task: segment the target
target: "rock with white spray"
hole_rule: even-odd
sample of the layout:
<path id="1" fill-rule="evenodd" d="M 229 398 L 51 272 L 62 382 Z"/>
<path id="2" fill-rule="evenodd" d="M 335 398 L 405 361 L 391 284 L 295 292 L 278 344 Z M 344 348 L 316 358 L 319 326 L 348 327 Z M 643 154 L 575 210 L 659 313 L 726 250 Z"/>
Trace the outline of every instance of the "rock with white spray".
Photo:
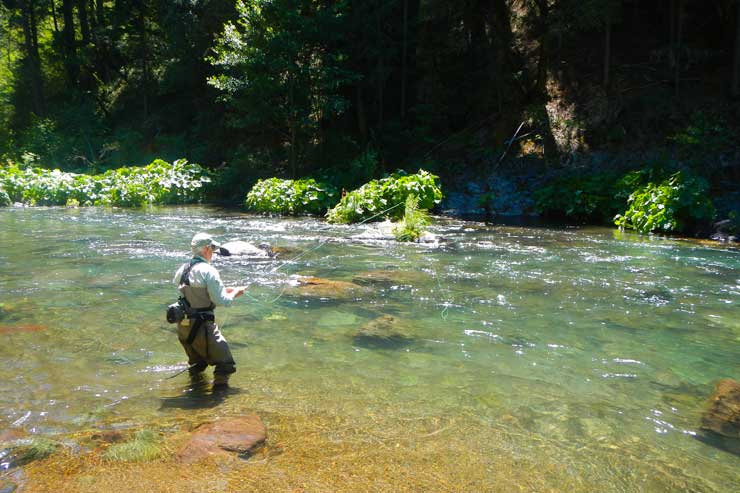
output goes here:
<path id="1" fill-rule="evenodd" d="M 275 255 L 270 246 L 265 243 L 261 243 L 258 247 L 248 242 L 240 240 L 235 240 L 224 243 L 220 247 L 228 252 L 228 256 L 245 256 L 255 258 L 271 258 Z"/>

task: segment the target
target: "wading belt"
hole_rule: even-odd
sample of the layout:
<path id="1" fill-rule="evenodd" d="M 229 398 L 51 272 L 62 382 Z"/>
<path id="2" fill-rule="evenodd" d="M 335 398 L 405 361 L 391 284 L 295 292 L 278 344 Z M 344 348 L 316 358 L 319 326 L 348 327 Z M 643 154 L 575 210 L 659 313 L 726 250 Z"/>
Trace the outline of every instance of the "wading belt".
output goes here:
<path id="1" fill-rule="evenodd" d="M 186 313 L 187 318 L 191 321 L 191 328 L 188 337 L 186 341 L 188 345 L 192 344 L 196 337 L 199 329 L 202 325 L 204 321 L 208 321 L 215 322 L 215 317 L 213 313 L 215 306 L 212 302 L 209 307 L 197 309 L 190 308 L 189 302 L 187 304 L 188 309 Z M 180 285 L 190 285 L 189 274 L 194 265 L 203 261 L 199 259 L 192 259 L 189 264 L 184 270 L 180 279 Z M 206 336 L 206 346 L 207 344 L 207 334 Z"/>
<path id="2" fill-rule="evenodd" d="M 195 313 L 188 316 L 188 319 L 191 320 L 191 327 L 186 343 L 189 345 L 191 345 L 195 339 L 198 331 L 202 325 L 204 321 L 208 321 L 215 322 L 215 317 L 213 313 Z M 206 334 L 206 348 L 208 339 Z"/>

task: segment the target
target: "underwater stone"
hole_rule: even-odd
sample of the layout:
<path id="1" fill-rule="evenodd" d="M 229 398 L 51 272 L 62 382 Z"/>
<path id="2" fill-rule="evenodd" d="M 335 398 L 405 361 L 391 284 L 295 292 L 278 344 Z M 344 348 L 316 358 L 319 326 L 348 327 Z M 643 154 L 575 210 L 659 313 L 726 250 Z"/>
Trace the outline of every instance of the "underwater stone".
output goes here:
<path id="1" fill-rule="evenodd" d="M 18 486 L 14 483 L 9 481 L 1 480 L 0 481 L 0 493 L 12 493 L 16 491 L 17 487 Z"/>
<path id="2" fill-rule="evenodd" d="M 0 443 L 5 442 L 9 442 L 17 440 L 26 437 L 28 433 L 24 430 L 19 428 L 11 428 L 0 431 Z"/>
<path id="3" fill-rule="evenodd" d="M 336 281 L 312 277 L 300 277 L 294 280 L 295 285 L 284 292 L 289 296 L 299 296 L 313 298 L 341 300 L 352 299 L 366 290 L 363 287 L 353 283 L 344 281 Z"/>
<path id="4" fill-rule="evenodd" d="M 123 441 L 123 436 L 121 432 L 114 430 L 107 430 L 95 433 L 89 437 L 95 441 L 103 443 L 117 443 Z"/>
<path id="5" fill-rule="evenodd" d="M 731 438 L 740 438 L 740 382 L 730 379 L 722 379 L 716 385 L 715 390 L 709 401 L 709 406 L 702 418 L 701 428 Z"/>
<path id="6" fill-rule="evenodd" d="M 418 271 L 400 270 L 375 270 L 358 273 L 353 279 L 354 283 L 367 285 L 369 284 L 390 285 L 415 285 L 429 280 L 430 276 L 423 272 Z"/>
<path id="7" fill-rule="evenodd" d="M 408 325 L 401 322 L 397 318 L 390 315 L 383 315 L 366 323 L 359 329 L 354 338 L 355 343 L 361 345 L 368 347 L 385 347 L 402 346 L 407 344 L 413 340 Z"/>
<path id="8" fill-rule="evenodd" d="M 242 456 L 247 455 L 266 440 L 266 429 L 260 418 L 256 415 L 249 415 L 239 417 L 223 418 L 213 422 L 203 424 L 196 428 L 189 439 L 180 449 L 177 453 L 178 462 L 188 464 L 193 463 L 214 455 L 228 455 L 227 452 L 235 452 Z"/>
<path id="9" fill-rule="evenodd" d="M 42 325 L 36 324 L 25 324 L 21 325 L 0 325 L 0 334 L 8 334 L 19 333 L 36 332 L 44 331 L 48 328 Z"/>

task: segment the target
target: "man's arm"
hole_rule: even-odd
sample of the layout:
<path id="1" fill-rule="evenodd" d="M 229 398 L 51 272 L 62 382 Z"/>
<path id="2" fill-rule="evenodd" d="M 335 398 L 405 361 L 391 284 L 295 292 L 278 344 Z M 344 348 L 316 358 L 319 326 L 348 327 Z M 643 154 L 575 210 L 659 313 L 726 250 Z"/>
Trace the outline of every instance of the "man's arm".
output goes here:
<path id="1" fill-rule="evenodd" d="M 242 287 L 226 288 L 221 280 L 218 272 L 214 267 L 204 272 L 205 281 L 209 296 L 212 302 L 218 306 L 229 306 L 233 300 L 240 296 L 246 288 Z"/>

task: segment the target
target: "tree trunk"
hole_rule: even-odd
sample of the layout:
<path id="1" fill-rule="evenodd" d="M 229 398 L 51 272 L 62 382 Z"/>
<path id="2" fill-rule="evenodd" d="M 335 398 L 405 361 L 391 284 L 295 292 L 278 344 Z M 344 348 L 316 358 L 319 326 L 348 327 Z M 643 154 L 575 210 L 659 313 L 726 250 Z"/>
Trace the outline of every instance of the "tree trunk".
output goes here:
<path id="1" fill-rule="evenodd" d="M 90 42 L 90 29 L 88 21 L 87 10 L 87 0 L 77 0 L 78 17 L 80 25 L 82 37 L 82 44 L 87 46 Z"/>
<path id="2" fill-rule="evenodd" d="M 610 75 L 611 41 L 611 19 L 609 15 L 606 20 L 605 31 L 605 39 L 603 77 L 603 84 L 605 89 L 608 89 L 610 81 Z"/>
<path id="3" fill-rule="evenodd" d="M 740 96 L 740 0 L 736 0 L 736 31 L 734 55 L 731 88 L 731 94 L 734 99 Z"/>
<path id="4" fill-rule="evenodd" d="M 546 90 L 549 47 L 548 17 L 549 13 L 548 0 L 537 0 L 539 25 L 539 48 L 537 70 L 537 76 L 536 89 L 539 95 L 546 95 Z"/>
<path id="5" fill-rule="evenodd" d="M 677 0 L 678 2 L 676 10 L 675 29 L 674 64 L 674 73 L 675 95 L 678 98 L 680 85 L 680 66 L 683 20 L 683 6 L 684 0 Z"/>
<path id="6" fill-rule="evenodd" d="M 104 26 L 105 24 L 103 5 L 103 0 L 95 0 L 96 8 L 95 10 L 97 19 L 97 24 L 100 26 Z"/>
<path id="7" fill-rule="evenodd" d="M 402 50 L 401 84 L 400 105 L 400 117 L 403 122 L 405 117 L 406 97 L 407 69 L 408 43 L 408 0 L 403 0 L 403 5 Z"/>
<path id="8" fill-rule="evenodd" d="M 73 10 L 73 0 L 62 0 L 62 6 L 64 23 L 64 27 L 62 35 L 62 53 L 69 83 L 73 86 L 76 82 L 78 69 L 75 57 L 75 32 Z"/>
<path id="9" fill-rule="evenodd" d="M 91 34 L 91 39 L 95 38 L 94 37 L 94 32 L 97 26 L 97 19 L 95 13 L 95 0 L 88 0 L 87 6 L 88 14 L 88 18 Z"/>
<path id="10" fill-rule="evenodd" d="M 21 2 L 22 14 L 22 20 L 24 36 L 24 46 L 26 54 L 25 61 L 29 70 L 29 74 L 32 97 L 32 110 L 38 115 L 43 115 L 44 111 L 43 90 L 43 86 L 38 45 L 37 25 L 36 21 L 34 0 L 25 0 Z"/>
<path id="11" fill-rule="evenodd" d="M 56 5 L 56 0 L 51 0 L 50 3 L 52 15 L 54 30 L 55 34 L 59 32 L 58 22 L 55 3 Z"/>
<path id="12" fill-rule="evenodd" d="M 384 93 L 383 56 L 382 41 L 381 18 L 381 5 L 379 1 L 377 5 L 376 15 L 377 57 L 377 64 L 376 68 L 377 78 L 377 123 L 376 128 L 381 128 L 383 124 L 384 114 Z"/>
<path id="13" fill-rule="evenodd" d="M 359 84 L 356 87 L 356 99 L 357 121 L 358 127 L 362 140 L 363 145 L 366 145 L 368 140 L 368 134 L 366 117 L 364 107 L 362 88 Z"/>

